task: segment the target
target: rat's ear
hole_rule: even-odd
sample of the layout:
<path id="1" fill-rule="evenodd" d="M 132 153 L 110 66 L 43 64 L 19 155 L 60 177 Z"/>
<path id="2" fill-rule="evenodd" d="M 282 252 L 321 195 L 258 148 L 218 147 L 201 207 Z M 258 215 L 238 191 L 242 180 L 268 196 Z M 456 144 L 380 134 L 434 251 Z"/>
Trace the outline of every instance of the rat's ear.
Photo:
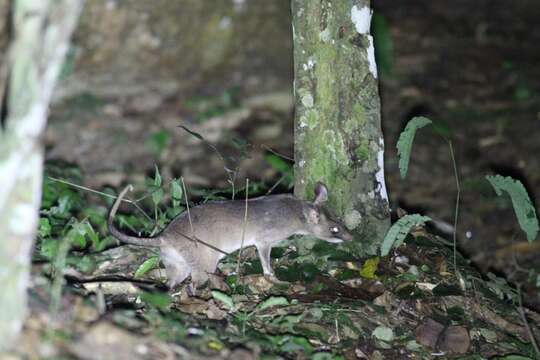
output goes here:
<path id="1" fill-rule="evenodd" d="M 317 182 L 317 183 L 314 190 L 315 195 L 314 204 L 317 205 L 321 205 L 328 200 L 328 192 L 326 186 L 321 182 Z"/>
<path id="2" fill-rule="evenodd" d="M 307 217 L 308 223 L 313 224 L 318 224 L 320 220 L 320 216 L 319 211 L 315 208 L 310 207 L 307 211 Z"/>

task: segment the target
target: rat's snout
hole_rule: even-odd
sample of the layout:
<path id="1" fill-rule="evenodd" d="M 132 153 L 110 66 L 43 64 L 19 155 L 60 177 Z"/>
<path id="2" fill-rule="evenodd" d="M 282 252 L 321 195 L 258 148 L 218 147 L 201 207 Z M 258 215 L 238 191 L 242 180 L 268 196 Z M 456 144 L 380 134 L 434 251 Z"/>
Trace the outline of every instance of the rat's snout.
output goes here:
<path id="1" fill-rule="evenodd" d="M 342 236 L 343 240 L 346 241 L 352 241 L 354 239 L 353 235 L 349 232 L 350 231 L 344 230 Z"/>

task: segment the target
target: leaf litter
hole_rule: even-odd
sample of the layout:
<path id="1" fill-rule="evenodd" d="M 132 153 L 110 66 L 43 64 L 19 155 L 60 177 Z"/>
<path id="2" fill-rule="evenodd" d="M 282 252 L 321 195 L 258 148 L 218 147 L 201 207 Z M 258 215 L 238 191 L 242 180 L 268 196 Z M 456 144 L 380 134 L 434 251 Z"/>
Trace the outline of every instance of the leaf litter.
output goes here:
<path id="1" fill-rule="evenodd" d="M 280 279 L 289 280 L 288 284 L 272 284 L 262 274 L 255 251 L 244 251 L 240 277 L 235 272 L 236 254 L 226 257 L 208 283 L 197 291 L 197 297 L 189 296 L 186 287 L 167 289 L 165 274 L 155 252 L 140 247 L 110 243 L 98 217 L 88 217 L 88 226 L 79 226 L 61 272 L 65 280 L 59 296 L 52 292 L 57 252 L 52 244 L 63 240 L 74 224 L 82 224 L 82 193 L 61 191 L 64 185 L 56 183 L 53 190 L 44 188 L 49 210 L 63 203 L 63 211 L 43 212 L 38 243 L 34 260 L 30 293 L 30 313 L 15 354 L 29 358 L 134 359 L 186 358 L 197 359 L 270 358 L 333 359 L 383 358 L 387 359 L 428 358 L 435 354 L 447 357 L 476 354 L 482 357 L 513 355 L 535 358 L 527 329 L 518 311 L 515 290 L 494 276 L 484 279 L 458 254 L 456 263 L 464 279 L 455 279 L 451 250 L 426 231 L 410 233 L 405 243 L 392 249 L 390 256 L 359 258 L 346 249 L 317 242 L 315 247 L 292 246 L 303 239 L 290 240 L 288 246 L 273 251 L 273 266 Z M 526 310 L 525 314 L 533 333 L 538 336 L 539 314 Z M 142 230 L 151 232 L 155 224 L 148 223 Z M 50 304 L 55 301 L 58 305 L 54 313 L 50 311 Z M 144 223 L 137 222 L 131 225 L 140 228 Z M 71 201 L 61 200 L 68 193 Z M 104 212 L 94 208 L 96 214 Z"/>

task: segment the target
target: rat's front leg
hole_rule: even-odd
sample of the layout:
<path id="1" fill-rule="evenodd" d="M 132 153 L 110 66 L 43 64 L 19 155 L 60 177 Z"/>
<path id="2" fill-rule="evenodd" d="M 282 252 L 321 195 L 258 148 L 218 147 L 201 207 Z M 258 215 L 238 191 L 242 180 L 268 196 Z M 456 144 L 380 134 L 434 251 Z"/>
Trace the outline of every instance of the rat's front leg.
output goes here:
<path id="1" fill-rule="evenodd" d="M 264 276 L 274 284 L 289 284 L 286 282 L 282 281 L 277 278 L 271 266 L 271 261 L 270 257 L 272 246 L 270 245 L 256 245 L 259 255 L 259 256 L 263 270 Z"/>

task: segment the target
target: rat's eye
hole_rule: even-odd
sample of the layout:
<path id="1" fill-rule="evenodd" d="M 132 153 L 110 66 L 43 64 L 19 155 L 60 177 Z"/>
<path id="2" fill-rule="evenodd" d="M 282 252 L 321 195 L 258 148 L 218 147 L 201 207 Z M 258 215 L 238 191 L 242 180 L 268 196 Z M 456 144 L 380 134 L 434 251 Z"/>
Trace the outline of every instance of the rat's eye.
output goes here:
<path id="1" fill-rule="evenodd" d="M 339 233 L 339 228 L 335 226 L 334 227 L 330 227 L 330 231 L 332 234 L 336 234 Z"/>

